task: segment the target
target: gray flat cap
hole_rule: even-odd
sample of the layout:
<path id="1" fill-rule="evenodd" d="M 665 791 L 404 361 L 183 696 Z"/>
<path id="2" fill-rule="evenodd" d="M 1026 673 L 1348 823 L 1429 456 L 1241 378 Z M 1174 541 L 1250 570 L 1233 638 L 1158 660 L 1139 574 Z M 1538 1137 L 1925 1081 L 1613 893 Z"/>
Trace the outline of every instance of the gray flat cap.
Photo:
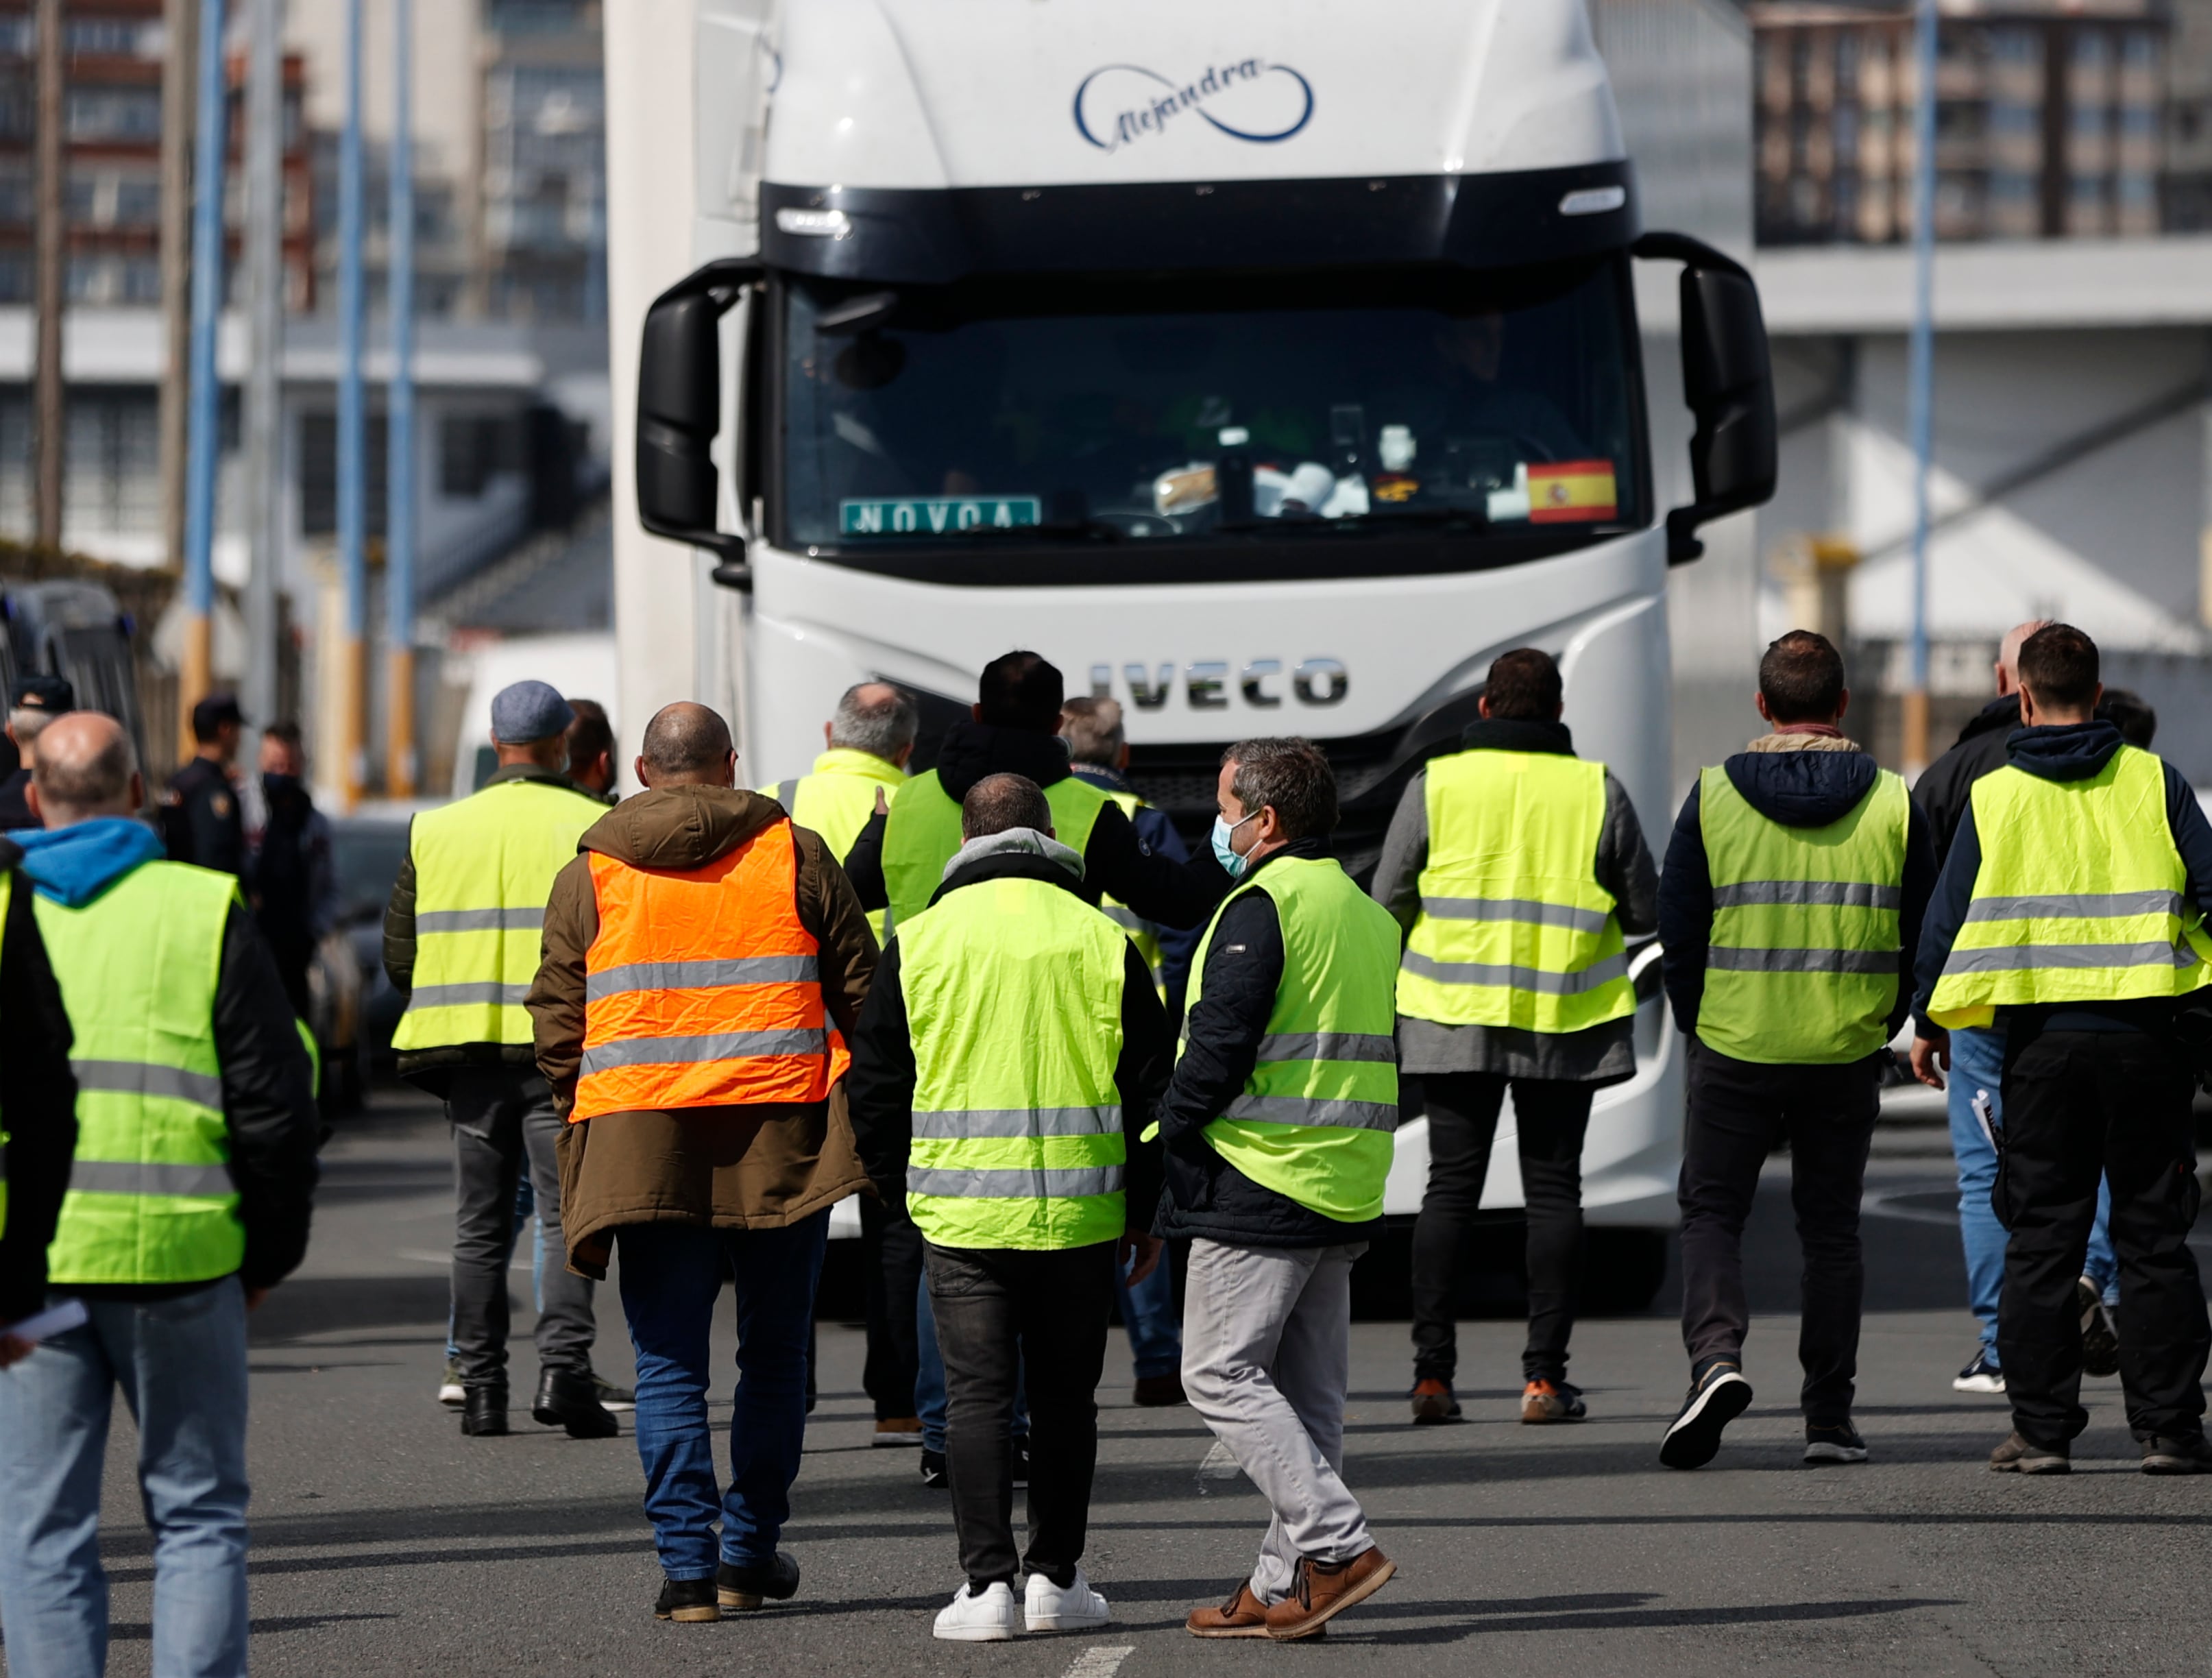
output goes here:
<path id="1" fill-rule="evenodd" d="M 503 745 L 520 745 L 561 735 L 574 719 L 574 710 L 556 690 L 543 681 L 526 680 L 504 688 L 493 699 L 490 709 L 494 739 Z"/>

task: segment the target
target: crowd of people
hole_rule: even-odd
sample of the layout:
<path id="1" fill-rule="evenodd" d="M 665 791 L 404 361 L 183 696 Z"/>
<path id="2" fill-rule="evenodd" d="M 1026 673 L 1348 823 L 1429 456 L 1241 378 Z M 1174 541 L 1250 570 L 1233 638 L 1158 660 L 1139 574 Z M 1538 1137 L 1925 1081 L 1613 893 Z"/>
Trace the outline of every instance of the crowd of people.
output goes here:
<path id="1" fill-rule="evenodd" d="M 915 702 L 882 681 L 844 695 L 811 773 L 746 791 L 726 720 L 688 702 L 652 718 L 621 799 L 605 714 L 526 681 L 493 702 L 497 769 L 477 794 L 417 817 L 385 921 L 385 968 L 409 1002 L 395 1043 L 402 1075 L 445 1102 L 458 1188 L 447 1385 L 471 1438 L 509 1431 L 507 1263 L 527 1213 L 542 1241 L 532 1417 L 581 1439 L 613 1438 L 631 1407 L 669 1620 L 702 1622 L 794 1596 L 799 1564 L 779 1547 L 811 1405 L 815 1300 L 834 1204 L 860 1196 L 875 1442 L 919 1448 L 923 1484 L 949 1490 L 961 1583 L 933 1629 L 963 1643 L 1104 1626 L 1114 1611 L 1084 1570 L 1109 1323 L 1127 1325 L 1139 1405 L 1191 1405 L 1270 1506 L 1249 1574 L 1185 1622 L 1195 1637 L 1309 1639 L 1395 1574 L 1344 1472 L 1352 1270 L 1378 1232 L 1406 1078 L 1418 1079 L 1431 1170 L 1413 1246 L 1412 1424 L 1459 1417 L 1454 1292 L 1509 1096 L 1526 1210 L 1528 1314 L 1519 1419 L 1560 1426 L 1591 1414 L 1568 1368 L 1584 1266 L 1580 1163 L 1595 1092 L 1635 1074 L 1631 940 L 1657 940 L 1664 997 L 1689 1059 L 1679 1197 L 1686 1395 L 1657 1446 L 1669 1468 L 1705 1465 L 1751 1401 L 1741 1240 L 1766 1158 L 1786 1145 L 1803 1262 L 1800 1395 L 1808 1463 L 1868 1461 L 1853 1413 L 1863 1285 L 1860 1202 L 1881 1090 L 1910 1025 L 1910 1073 L 1948 1093 L 1976 1349 L 1954 1385 L 2006 1395 L 2014 1421 L 1991 1470 L 2065 1472 L 2086 1373 L 2118 1371 L 2145 1473 L 2212 1473 L 2201 1386 L 2212 1333 L 2187 1237 L 2197 1207 L 2191 1098 L 2212 1057 L 2212 830 L 2184 778 L 2150 752 L 2148 708 L 2103 690 L 2088 636 L 2041 623 L 2006 639 L 1992 703 L 1911 789 L 1845 733 L 1850 696 L 1835 647 L 1799 630 L 1766 648 L 1754 702 L 1769 731 L 1697 778 L 1656 864 L 1623 783 L 1574 748 L 1559 665 L 1531 647 L 1495 660 L 1465 736 L 1407 785 L 1368 890 L 1331 854 L 1339 789 L 1325 754 L 1304 739 L 1247 739 L 1222 754 L 1211 842 L 1198 856 L 1132 787 L 1120 708 L 1078 697 L 1036 654 L 1005 654 L 918 774 Z M 250 865 L 235 806 L 236 707 L 202 706 L 203 757 L 173 784 L 165 856 L 124 730 L 48 686 L 14 696 L 27 820 L 0 852 L 0 1109 L 13 1202 L 0 1211 L 0 1613 L 15 1672 L 94 1673 L 106 1633 L 96 1511 L 110 1393 L 119 1385 L 142 1427 L 141 1480 L 155 1535 L 157 1670 L 244 1670 L 245 1316 L 304 1254 L 319 1128 L 287 927 L 315 902 L 313 842 L 293 733 L 264 735 L 260 862 Z M 708 1420 L 710 1322 L 726 1284 L 735 1287 L 738 1371 L 725 1478 Z M 634 1395 L 593 1372 L 594 1283 L 616 1275 L 635 1364 Z"/>

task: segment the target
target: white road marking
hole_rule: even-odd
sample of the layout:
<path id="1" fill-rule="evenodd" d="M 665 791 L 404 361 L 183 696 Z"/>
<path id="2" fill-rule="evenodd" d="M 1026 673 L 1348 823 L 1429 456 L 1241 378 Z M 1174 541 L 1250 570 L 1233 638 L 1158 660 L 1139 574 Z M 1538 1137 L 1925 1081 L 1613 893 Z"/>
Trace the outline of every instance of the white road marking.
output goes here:
<path id="1" fill-rule="evenodd" d="M 1080 1654 L 1068 1669 L 1064 1678 L 1112 1678 L 1122 1663 L 1133 1651 L 1133 1645 L 1095 1645 Z"/>

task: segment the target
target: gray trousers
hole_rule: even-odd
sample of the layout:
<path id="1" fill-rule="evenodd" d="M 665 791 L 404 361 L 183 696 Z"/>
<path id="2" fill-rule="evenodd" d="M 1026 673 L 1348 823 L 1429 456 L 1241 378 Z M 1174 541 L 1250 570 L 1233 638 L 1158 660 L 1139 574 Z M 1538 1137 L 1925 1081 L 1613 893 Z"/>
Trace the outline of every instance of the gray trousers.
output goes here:
<path id="1" fill-rule="evenodd" d="M 1271 1249 L 1230 1245 L 1200 1238 L 1192 1242 L 1187 1283 L 1182 1376 L 1189 1401 L 1269 1503 L 1274 1512 L 1251 1578 L 1253 1594 L 1266 1605 L 1289 1595 L 1301 1555 L 1335 1562 L 1351 1559 L 1374 1546 L 1362 1509 L 1341 1480 L 1344 1415 L 1349 1381 L 1349 1274 L 1365 1243 L 1315 1249 Z"/>
<path id="2" fill-rule="evenodd" d="M 505 1387 L 509 1320 L 508 1277 L 518 1177 L 528 1168 L 548 1255 L 535 1341 L 542 1365 L 588 1374 L 594 1334 L 592 1282 L 568 1271 L 562 1231 L 556 1141 L 564 1122 L 556 1116 L 549 1086 L 533 1067 L 460 1067 L 453 1075 L 446 1104 L 454 1144 L 457 1207 L 452 1278 L 453 1336 L 465 1387 Z"/>

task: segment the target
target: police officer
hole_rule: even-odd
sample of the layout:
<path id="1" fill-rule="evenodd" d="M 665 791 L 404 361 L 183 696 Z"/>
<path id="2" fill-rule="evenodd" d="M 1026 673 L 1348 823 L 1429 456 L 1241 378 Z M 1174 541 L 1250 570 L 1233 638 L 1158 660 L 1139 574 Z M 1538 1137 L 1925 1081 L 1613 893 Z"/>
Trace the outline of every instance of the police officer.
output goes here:
<path id="1" fill-rule="evenodd" d="M 527 1168 L 548 1250 L 561 1252 L 561 1181 L 555 1145 L 562 1129 L 546 1081 L 538 1070 L 526 997 L 538 968 L 544 912 L 556 873 L 576 855 L 578 839 L 606 810 L 565 778 L 571 708 L 549 684 L 528 680 L 501 690 L 490 710 L 499 768 L 476 795 L 416 818 L 384 922 L 384 964 L 392 984 L 410 999 L 393 1039 L 402 1076 L 444 1099 L 454 1140 L 458 1192 L 452 1328 L 465 1393 L 461 1432 L 477 1437 L 507 1433 L 507 1260 L 513 1245 L 517 1175 Z M 599 1398 L 589 1359 L 594 1335 L 591 1283 L 562 1266 L 545 1267 L 536 1335 L 542 1370 L 531 1414 L 542 1426 L 562 1426 L 573 1438 L 611 1437 L 619 1426 Z"/>
<path id="2" fill-rule="evenodd" d="M 19 768 L 0 785 L 0 831 L 34 828 L 40 824 L 31 812 L 27 800 L 38 735 L 54 718 L 75 709 L 73 685 L 63 677 L 37 674 L 18 679 L 11 690 L 5 733 L 18 751 Z"/>
<path id="3" fill-rule="evenodd" d="M 191 720 L 196 746 L 195 757 L 172 776 L 161 800 L 164 833 L 169 860 L 192 864 L 241 878 L 246 872 L 247 857 L 243 818 L 234 772 L 245 722 L 235 698 L 227 694 L 206 696 L 194 705 Z"/>
<path id="4" fill-rule="evenodd" d="M 1157 1151 L 1134 1144 L 1167 1073 L 1170 1034 L 1146 964 L 1116 924 L 1079 895 L 1082 858 L 1054 838 L 1051 807 L 1034 781 L 1002 774 L 981 779 L 963 800 L 962 844 L 930 906 L 901 922 L 878 970 L 855 1036 L 848 1098 L 863 1156 L 886 1195 L 901 1191 L 926 1239 L 928 1281 L 946 1373 L 950 1484 L 966 1584 L 936 1620 L 935 1636 L 951 1641 L 1000 1641 L 1016 1633 L 1096 1628 L 1111 1615 L 1080 1568 L 1097 1450 L 1096 1402 L 1119 1258 L 1133 1257 L 1139 1277 L 1150 1271 L 1158 1246 L 1143 1226 L 1158 1191 Z M 1030 1419 L 1030 1546 L 1018 1557 L 1012 1529 L 1012 1411 L 1024 1369 Z M 1018 1566 L 1028 1572 L 1018 1620 L 1012 1586 Z"/>
<path id="5" fill-rule="evenodd" d="M 138 1493 L 154 1535 L 153 1669 L 164 1673 L 243 1675 L 246 1669 L 246 1315 L 302 1258 L 308 1232 L 319 1134 L 309 1059 L 276 973 L 232 877 L 161 860 L 160 841 L 135 818 L 144 795 L 128 734 L 112 717 L 81 712 L 56 721 L 41 738 L 32 794 L 48 830 L 24 836 L 23 873 L 37 891 L 35 910 L 72 1026 L 79 1140 L 49 1260 L 51 1288 L 78 1298 L 87 1316 L 0 1374 L 0 1607 L 11 1669 L 27 1673 L 95 1672 L 107 1640 L 106 1593 L 95 1539 L 113 1393 L 122 1387 L 137 1424 Z"/>
<path id="6" fill-rule="evenodd" d="M 1197 955 L 1180 1058 L 1158 1110 L 1168 1189 L 1156 1233 L 1188 1241 L 1182 1378 L 1191 1402 L 1270 1504 L 1273 1516 L 1252 1575 L 1221 1606 L 1194 1609 L 1186 1626 L 1197 1637 L 1305 1638 L 1385 1584 L 1394 1572 L 1342 1478 L 1352 1267 L 1379 1227 L 1399 1110 L 1393 1005 L 1399 929 L 1327 853 L 1339 812 L 1335 780 L 1319 749 L 1302 739 L 1245 740 L 1228 749 L 1218 773 L 1212 853 L 1238 883 L 1208 927 Z"/>
<path id="7" fill-rule="evenodd" d="M 1407 788 L 1387 836 L 1371 891 L 1408 932 L 1397 981 L 1401 1071 L 1421 1075 L 1428 1121 L 1429 1179 L 1413 1240 L 1414 1421 L 1436 1423 L 1456 1415 L 1454 1304 L 1461 1251 L 1479 1211 L 1498 1116 L 1510 1085 L 1526 1215 L 1529 1310 L 1520 1419 L 1526 1424 L 1578 1421 L 1587 1412 L 1581 1391 L 1565 1379 L 1584 1248 L 1578 1165 L 1595 1091 L 1634 1076 L 1633 999 L 1622 935 L 1655 928 L 1657 875 L 1626 790 L 1602 764 L 1577 759 L 1563 716 L 1563 683 L 1556 663 L 1540 649 L 1518 648 L 1495 660 L 1460 753 L 1431 761 Z"/>
<path id="8" fill-rule="evenodd" d="M 1773 731 L 1699 777 L 1678 817 L 1662 876 L 1659 919 L 1666 984 L 1678 1024 L 1689 1038 L 1688 1105 L 1680 1179 L 1684 1341 L 1692 1363 L 1692 1387 L 1662 1443 L 1661 1461 L 1674 1468 L 1698 1468 L 1716 1455 L 1723 1430 L 1751 1401 L 1741 1359 L 1747 1320 L 1741 1239 L 1766 1154 L 1786 1140 L 1804 1262 L 1800 1347 L 1807 1462 L 1863 1462 L 1867 1448 L 1850 1420 L 1864 1279 L 1858 1214 L 1882 1071 L 1910 1001 L 1905 953 L 1914 948 L 1935 872 L 1926 824 L 1897 775 L 1881 769 L 1839 727 L 1849 702 L 1842 659 L 1825 636 L 1797 629 L 1771 644 L 1759 664 L 1757 708 Z"/>
<path id="9" fill-rule="evenodd" d="M 2192 1070 L 2184 1041 L 2202 1037 L 2201 994 L 2212 981 L 2212 941 L 2203 924 L 2212 903 L 2212 831 L 2186 780 L 2094 714 L 2100 692 L 2097 647 L 2075 627 L 2053 623 L 2027 637 L 2018 654 L 2021 729 L 2009 738 L 2007 764 L 1973 783 L 1918 950 L 1915 1073 L 1940 1089 L 1949 1029 L 2002 1025 L 2006 1041 L 1996 1212 L 2008 1231 L 1996 1334 L 2014 1430 L 1990 1455 L 1992 1470 L 2034 1474 L 2069 1471 L 2071 1441 L 2087 1423 L 2078 1397 L 2084 1350 L 2077 1288 L 2103 1175 L 2111 1189 L 2110 1231 L 2119 1264 L 2120 1379 L 2146 1474 L 2212 1473 L 2201 1382 L 2212 1339 L 2197 1266 L 2185 1241 L 2197 1209 Z"/>

